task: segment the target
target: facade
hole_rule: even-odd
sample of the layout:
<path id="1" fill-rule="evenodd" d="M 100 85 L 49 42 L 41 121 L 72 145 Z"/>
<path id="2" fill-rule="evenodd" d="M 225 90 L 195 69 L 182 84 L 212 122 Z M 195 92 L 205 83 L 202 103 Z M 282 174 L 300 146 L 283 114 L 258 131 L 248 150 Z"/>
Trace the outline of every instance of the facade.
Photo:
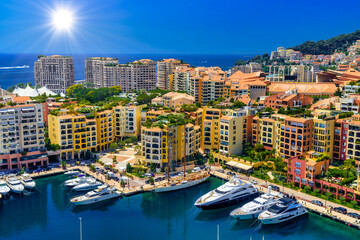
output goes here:
<path id="1" fill-rule="evenodd" d="M 104 87 L 121 86 L 122 90 L 125 92 L 132 90 L 144 90 L 148 91 L 152 90 L 156 88 L 156 62 L 148 59 L 143 59 L 132 62 L 125 64 L 119 64 L 116 59 L 106 58 L 91 58 L 86 60 L 85 66 L 86 78 L 86 82 L 93 83 L 95 88 Z"/>
<path id="2" fill-rule="evenodd" d="M 20 169 L 23 167 L 28 168 L 36 166 L 48 165 L 48 157 L 45 145 L 45 138 L 44 136 L 45 126 L 43 122 L 43 117 L 42 104 L 26 104 L 28 105 L 9 106 L 0 108 L 0 128 L 2 133 L 0 136 L 0 169 L 3 170 Z"/>
<path id="3" fill-rule="evenodd" d="M 359 161 L 360 159 L 360 121 L 351 121 L 348 123 L 347 148 L 347 153 L 346 157 L 350 159 L 355 159 L 353 160 Z"/>
<path id="4" fill-rule="evenodd" d="M 171 92 L 166 94 L 161 97 L 157 97 L 153 99 L 152 100 L 152 104 L 165 106 L 166 107 L 180 107 L 184 104 L 192 104 L 195 102 L 195 98 L 185 93 Z"/>
<path id="5" fill-rule="evenodd" d="M 292 91 L 278 94 L 266 97 L 264 103 L 265 107 L 270 107 L 275 110 L 277 110 L 282 107 L 284 108 L 291 107 L 289 108 L 298 107 L 304 107 L 313 103 L 313 98 L 309 96 L 302 94 L 297 94 L 296 90 Z"/>
<path id="6" fill-rule="evenodd" d="M 42 87 L 46 86 L 50 90 L 58 94 L 66 92 L 66 89 L 75 83 L 75 77 L 73 59 L 72 57 L 67 57 L 56 55 L 51 56 L 44 56 L 39 58 L 34 64 L 34 71 L 35 85 L 39 85 Z"/>
<path id="7" fill-rule="evenodd" d="M 116 139 L 121 139 L 125 137 L 138 137 L 140 136 L 141 128 L 141 113 L 142 109 L 147 105 L 140 105 L 138 106 L 134 105 L 131 105 L 127 106 L 118 106 L 114 108 L 114 134 Z"/>
<path id="8" fill-rule="evenodd" d="M 315 116 L 313 120 L 313 140 L 312 145 L 314 151 L 318 153 L 324 153 L 328 155 L 331 159 L 333 158 L 334 140 L 335 118 L 333 117 L 323 117 L 323 119 L 317 118 L 320 116 Z"/>
<path id="9" fill-rule="evenodd" d="M 243 126 L 242 117 L 224 116 L 223 115 L 220 119 L 220 139 L 219 152 L 222 153 L 232 155 L 239 155 L 242 153 L 243 147 Z M 245 130 L 246 132 L 246 127 Z"/>
<path id="10" fill-rule="evenodd" d="M 172 90 L 172 87 L 170 83 L 170 77 L 174 72 L 175 68 L 181 64 L 181 60 L 171 59 L 162 59 L 164 60 L 157 61 L 156 72 L 157 80 L 156 84 L 157 88 L 165 90 Z"/>
<path id="11" fill-rule="evenodd" d="M 113 120 L 113 110 L 106 110 L 104 111 L 96 112 L 93 116 L 84 114 L 76 115 L 70 114 L 66 111 L 62 112 L 57 116 L 50 113 L 48 117 L 49 125 L 49 136 L 51 143 L 60 145 L 60 156 L 62 160 L 67 160 L 83 158 L 87 152 L 101 151 L 106 149 L 109 147 L 110 143 L 114 141 L 114 136 L 113 131 L 114 127 Z"/>
<path id="12" fill-rule="evenodd" d="M 219 141 L 220 125 L 221 111 L 220 109 L 216 109 L 210 108 L 205 107 L 203 112 L 202 125 L 202 137 L 201 148 L 203 149 L 204 153 L 209 153 L 214 150 L 218 150 L 220 142 Z"/>

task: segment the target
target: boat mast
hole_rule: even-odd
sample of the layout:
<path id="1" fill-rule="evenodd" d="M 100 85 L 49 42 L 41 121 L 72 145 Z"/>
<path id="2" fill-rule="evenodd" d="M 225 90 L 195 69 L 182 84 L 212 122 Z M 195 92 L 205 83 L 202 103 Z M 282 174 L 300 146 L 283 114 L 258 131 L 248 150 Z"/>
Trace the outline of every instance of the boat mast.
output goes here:
<path id="1" fill-rule="evenodd" d="M 169 183 L 170 181 L 170 175 L 169 171 L 170 173 L 169 167 L 170 169 L 170 159 L 169 161 L 170 154 L 169 154 L 171 147 L 169 145 L 170 130 L 170 128 L 168 132 L 167 143 L 168 147 L 167 152 L 167 161 L 168 159 L 167 163 L 168 167 L 167 165 L 167 177 Z"/>
<path id="2" fill-rule="evenodd" d="M 186 175 L 186 152 L 187 136 L 186 130 L 186 126 L 185 124 L 185 128 L 184 135 L 185 133 L 184 142 L 185 142 L 184 145 L 184 161 L 183 163 L 184 167 L 183 165 L 184 169 L 184 179 Z"/>
<path id="3" fill-rule="evenodd" d="M 79 218 L 80 224 L 80 240 L 82 240 L 82 218 L 81 217 Z"/>

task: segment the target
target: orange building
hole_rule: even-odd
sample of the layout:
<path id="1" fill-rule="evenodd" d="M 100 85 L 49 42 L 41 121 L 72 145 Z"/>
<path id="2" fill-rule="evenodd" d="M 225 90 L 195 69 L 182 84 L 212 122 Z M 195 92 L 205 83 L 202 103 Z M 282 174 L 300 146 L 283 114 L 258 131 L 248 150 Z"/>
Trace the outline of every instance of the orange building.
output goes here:
<path id="1" fill-rule="evenodd" d="M 266 96 L 265 101 L 264 103 L 265 107 L 270 107 L 275 110 L 280 108 L 283 107 L 285 108 L 290 107 L 290 108 L 295 107 L 304 107 L 307 105 L 311 105 L 313 102 L 313 98 L 304 94 L 299 94 L 295 93 L 281 93 L 267 97 Z"/>

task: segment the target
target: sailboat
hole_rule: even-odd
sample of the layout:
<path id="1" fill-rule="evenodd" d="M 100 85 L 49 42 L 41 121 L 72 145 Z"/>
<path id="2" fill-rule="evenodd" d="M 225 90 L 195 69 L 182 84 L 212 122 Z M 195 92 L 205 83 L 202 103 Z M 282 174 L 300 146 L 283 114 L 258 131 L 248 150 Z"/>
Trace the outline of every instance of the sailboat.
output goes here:
<path id="1" fill-rule="evenodd" d="M 167 192 L 184 189 L 187 188 L 197 185 L 207 180 L 210 176 L 208 172 L 206 171 L 202 171 L 186 174 L 186 147 L 187 141 L 186 132 L 184 132 L 185 136 L 184 153 L 184 159 L 183 166 L 184 168 L 182 177 L 180 176 L 170 179 L 169 172 L 170 165 L 169 156 L 169 151 L 167 151 L 168 160 L 167 173 L 167 177 L 168 181 L 160 185 L 156 188 L 152 190 L 157 193 L 162 192 Z"/>

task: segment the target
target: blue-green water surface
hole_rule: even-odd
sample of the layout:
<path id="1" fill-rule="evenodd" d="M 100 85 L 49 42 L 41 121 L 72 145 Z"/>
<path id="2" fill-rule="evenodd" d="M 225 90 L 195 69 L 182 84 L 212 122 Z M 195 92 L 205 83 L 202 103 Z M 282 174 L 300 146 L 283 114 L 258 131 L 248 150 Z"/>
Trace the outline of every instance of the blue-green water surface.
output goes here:
<path id="1" fill-rule="evenodd" d="M 18 198 L 13 197 L 0 206 L 0 239 L 14 240 L 19 239 L 32 239 L 41 240 L 45 239 L 62 240 L 79 239 L 79 217 L 82 218 L 84 240 L 106 239 L 139 240 L 137 239 L 156 240 L 168 239 L 175 240 L 182 239 L 195 240 L 205 239 L 207 240 L 216 239 L 217 224 L 220 228 L 220 239 L 260 239 L 274 240 L 289 239 L 295 240 L 302 239 L 310 240 L 325 239 L 329 240 L 348 239 L 360 239 L 360 231 L 328 219 L 312 214 L 307 217 L 279 226 L 261 226 L 254 220 L 241 222 L 237 222 L 227 216 L 234 207 L 219 210 L 201 211 L 193 206 L 194 201 L 201 195 L 222 184 L 221 180 L 213 178 L 208 182 L 187 190 L 169 193 L 157 194 L 147 193 L 103 203 L 99 205 L 83 207 L 74 207 L 69 203 L 69 199 L 72 195 L 63 185 L 66 176 L 57 176 L 36 180 L 38 190 L 28 195 Z"/>

